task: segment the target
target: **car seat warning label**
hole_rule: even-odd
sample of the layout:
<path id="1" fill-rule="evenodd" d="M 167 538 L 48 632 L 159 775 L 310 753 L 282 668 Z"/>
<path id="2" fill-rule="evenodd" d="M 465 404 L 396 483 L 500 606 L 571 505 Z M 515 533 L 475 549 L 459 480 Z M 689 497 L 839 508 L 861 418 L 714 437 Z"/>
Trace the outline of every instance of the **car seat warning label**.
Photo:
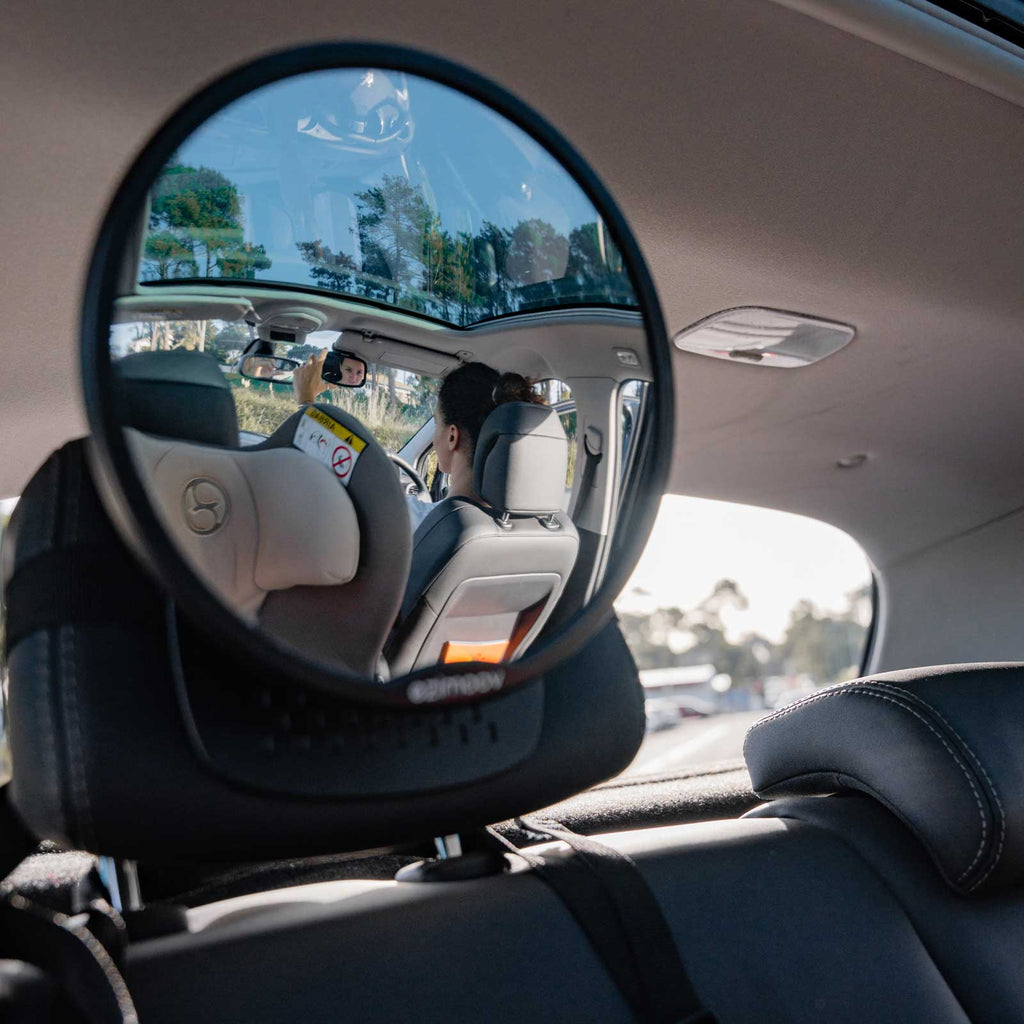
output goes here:
<path id="1" fill-rule="evenodd" d="M 326 465 L 343 484 L 348 485 L 359 456 L 366 447 L 366 441 L 317 408 L 311 406 L 306 409 L 298 424 L 293 440 L 294 446 Z"/>

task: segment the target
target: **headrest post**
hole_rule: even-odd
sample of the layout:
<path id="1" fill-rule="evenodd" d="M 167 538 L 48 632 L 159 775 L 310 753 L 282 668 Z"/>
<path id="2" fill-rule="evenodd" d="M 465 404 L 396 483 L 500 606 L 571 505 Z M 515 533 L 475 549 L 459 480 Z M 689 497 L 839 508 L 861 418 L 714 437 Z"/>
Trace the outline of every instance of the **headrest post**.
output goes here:
<path id="1" fill-rule="evenodd" d="M 136 862 L 132 860 L 120 860 L 107 856 L 101 856 L 97 862 L 97 871 L 108 895 L 110 904 L 120 913 L 141 910 L 143 906 Z"/>

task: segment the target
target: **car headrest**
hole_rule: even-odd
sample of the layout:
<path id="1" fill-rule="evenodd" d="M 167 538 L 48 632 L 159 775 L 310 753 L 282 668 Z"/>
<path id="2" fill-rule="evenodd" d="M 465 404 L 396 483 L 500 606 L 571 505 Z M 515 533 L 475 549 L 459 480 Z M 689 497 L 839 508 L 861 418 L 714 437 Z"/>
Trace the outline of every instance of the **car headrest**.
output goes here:
<path id="1" fill-rule="evenodd" d="M 509 402 L 497 406 L 484 421 L 477 442 L 474 457 L 474 485 L 481 498 L 499 512 L 524 515 L 547 515 L 562 510 L 564 502 L 567 458 L 567 439 L 556 411 L 543 405 L 522 402 Z"/>
<path id="2" fill-rule="evenodd" d="M 1021 724 L 1024 720 L 1024 664 L 985 664 L 943 666 L 888 673 L 829 687 L 784 708 L 756 723 L 748 732 L 744 752 L 755 792 L 764 798 L 860 791 L 881 802 L 916 834 L 950 887 L 966 896 L 986 893 L 1024 883 L 1024 745 L 1021 741 Z"/>
<path id="3" fill-rule="evenodd" d="M 343 490 L 351 502 L 359 527 L 359 562 L 354 577 L 342 588 L 300 586 L 269 593 L 260 611 L 260 622 L 269 632 L 289 638 L 293 645 L 326 661 L 336 660 L 336 645 L 344 638 L 345 659 L 337 659 L 362 676 L 372 676 L 387 636 L 399 612 L 411 563 L 412 539 L 406 502 L 393 462 L 371 432 L 360 420 L 338 407 L 325 403 L 297 410 L 263 442 L 244 449 L 250 455 L 294 450 L 297 438 L 310 418 L 343 436 L 353 436 L 363 446 Z M 359 629 L 340 631 L 338 623 L 359 622 Z M 283 489 L 279 493 L 284 502 L 300 491 Z M 317 526 L 314 533 L 326 537 L 326 524 Z"/>
<path id="4" fill-rule="evenodd" d="M 26 487 L 3 537 L 9 730 L 12 764 L 11 805 L 36 836 L 102 854 L 163 862 L 245 860 L 337 853 L 463 831 L 548 805 L 622 771 L 644 738 L 644 703 L 635 666 L 614 622 L 608 625 L 579 655 L 548 675 L 510 691 L 452 706 L 394 710 L 345 700 L 274 672 L 179 613 L 121 540 L 96 493 L 83 441 L 75 441 L 51 456 Z M 357 466 L 371 484 L 385 482 L 364 452 Z M 343 620 L 361 626 L 365 604 Z M 359 559 L 377 558 L 363 542 Z M 426 677 L 422 685 L 443 684 L 445 679 Z M 387 483 L 398 485 L 389 465 Z"/>
<path id="5" fill-rule="evenodd" d="M 236 409 L 229 384 L 214 357 L 208 353 L 183 349 L 168 351 L 130 353 L 115 364 L 125 398 L 124 424 L 158 436 L 237 448 L 239 443 L 239 429 Z"/>

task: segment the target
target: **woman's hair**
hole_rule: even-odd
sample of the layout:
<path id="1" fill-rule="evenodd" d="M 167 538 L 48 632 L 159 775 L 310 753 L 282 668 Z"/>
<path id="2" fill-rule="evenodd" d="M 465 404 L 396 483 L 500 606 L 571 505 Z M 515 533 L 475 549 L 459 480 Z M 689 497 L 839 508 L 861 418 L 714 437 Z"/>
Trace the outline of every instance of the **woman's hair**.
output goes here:
<path id="1" fill-rule="evenodd" d="M 438 393 L 438 402 L 441 416 L 445 424 L 456 426 L 470 441 L 469 455 L 472 454 L 484 422 L 491 411 L 499 405 L 509 402 L 528 402 L 536 404 L 545 404 L 542 398 L 533 391 L 531 381 L 516 373 L 501 373 L 483 363 L 471 362 L 458 367 L 444 378 Z"/>

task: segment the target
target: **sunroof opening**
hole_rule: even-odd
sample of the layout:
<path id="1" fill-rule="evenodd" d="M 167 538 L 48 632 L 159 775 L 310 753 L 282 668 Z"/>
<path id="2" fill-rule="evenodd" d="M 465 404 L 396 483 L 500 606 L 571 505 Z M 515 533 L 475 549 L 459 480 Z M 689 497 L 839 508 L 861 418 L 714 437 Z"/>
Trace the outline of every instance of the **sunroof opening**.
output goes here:
<path id="1" fill-rule="evenodd" d="M 636 306 L 636 299 L 611 235 L 589 199 L 567 172 L 529 136 L 482 104 L 436 82 L 392 72 L 347 69 L 309 73 L 264 87 L 217 113 L 186 140 L 155 182 L 139 271 L 139 282 L 238 280 L 297 285 L 395 307 L 459 326 L 518 312 L 573 306 Z"/>
<path id="2" fill-rule="evenodd" d="M 973 0 L 932 0 L 940 7 L 959 17 L 1017 45 L 1024 47 L 1024 0 L 987 0 L 983 3 L 978 3 Z"/>

